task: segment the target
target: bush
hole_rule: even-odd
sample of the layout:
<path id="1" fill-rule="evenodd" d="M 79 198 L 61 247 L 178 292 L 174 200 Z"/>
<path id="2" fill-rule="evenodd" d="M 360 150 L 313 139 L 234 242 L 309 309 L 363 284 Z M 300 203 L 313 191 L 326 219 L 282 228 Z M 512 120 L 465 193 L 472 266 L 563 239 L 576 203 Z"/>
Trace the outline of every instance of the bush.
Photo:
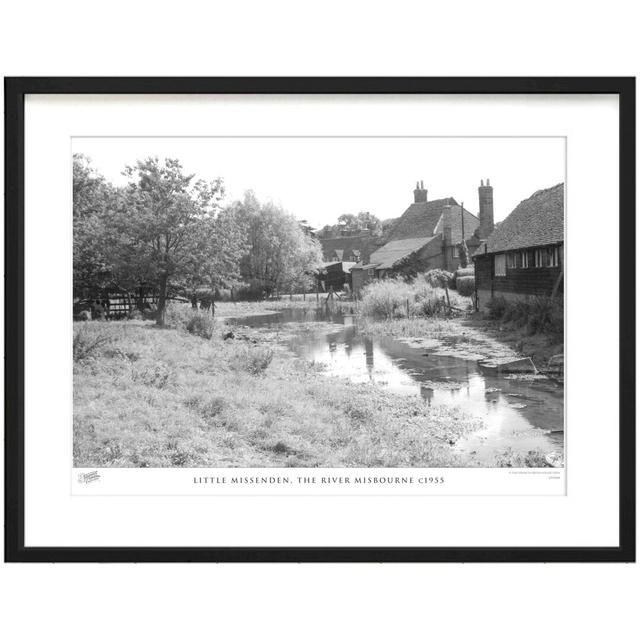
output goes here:
<path id="1" fill-rule="evenodd" d="M 527 335 L 541 334 L 541 333 L 561 336 L 564 331 L 564 317 L 562 300 L 552 300 L 548 297 L 533 297 L 523 300 L 507 301 L 503 296 L 498 296 L 491 299 L 487 304 L 488 318 L 498 320 L 518 328 L 525 327 Z"/>
<path id="2" fill-rule="evenodd" d="M 211 315 L 199 312 L 192 311 L 192 315 L 186 324 L 187 331 L 192 334 L 208 340 L 212 338 L 215 330 L 215 320 Z"/>
<path id="3" fill-rule="evenodd" d="M 435 288 L 443 288 L 446 286 L 451 289 L 453 285 L 453 274 L 442 269 L 432 269 L 424 273 L 422 277 L 426 283 Z"/>
<path id="4" fill-rule="evenodd" d="M 238 370 L 245 371 L 253 375 L 260 375 L 264 373 L 272 361 L 274 354 L 273 350 L 268 347 L 244 347 L 238 354 L 231 364 L 232 368 Z"/>
<path id="5" fill-rule="evenodd" d="M 377 281 L 367 285 L 363 292 L 361 311 L 364 316 L 379 318 L 391 319 L 417 315 L 429 317 L 448 314 L 449 310 L 443 290 L 429 284 L 424 276 L 416 278 L 413 283 L 407 283 L 400 279 L 389 279 Z M 464 305 L 464 301 L 459 297 L 455 291 L 449 290 L 449 296 L 452 307 Z"/>
<path id="6" fill-rule="evenodd" d="M 165 313 L 165 325 L 174 328 L 185 329 L 188 323 L 196 312 L 189 303 L 170 302 L 167 306 Z"/>
<path id="7" fill-rule="evenodd" d="M 475 278 L 473 275 L 467 276 L 457 277 L 456 282 L 456 288 L 459 294 L 463 296 L 470 296 L 474 294 L 475 290 Z"/>
<path id="8" fill-rule="evenodd" d="M 85 361 L 97 357 L 105 346 L 111 342 L 111 337 L 101 334 L 91 335 L 82 328 L 74 332 L 73 339 L 73 361 L 78 362 Z"/>
<path id="9" fill-rule="evenodd" d="M 133 380 L 142 384 L 160 389 L 164 389 L 173 382 L 174 376 L 172 371 L 169 366 L 162 362 L 158 362 L 150 365 L 140 365 L 135 368 L 132 373 Z"/>
<path id="10" fill-rule="evenodd" d="M 375 281 L 367 285 L 363 291 L 361 310 L 364 316 L 376 317 L 390 319 L 407 315 L 407 303 L 408 299 L 410 303 L 414 301 L 414 294 L 410 286 L 400 279 L 393 278 Z"/>
<path id="11" fill-rule="evenodd" d="M 469 276 L 474 276 L 475 274 L 475 270 L 474 266 L 469 266 L 465 268 L 460 268 L 455 271 L 454 276 L 456 279 L 460 277 Z"/>
<path id="12" fill-rule="evenodd" d="M 490 298 L 486 305 L 487 314 L 490 319 L 495 320 L 501 320 L 507 308 L 507 302 L 505 298 L 501 296 L 497 296 Z"/>
<path id="13" fill-rule="evenodd" d="M 418 279 L 414 285 L 414 302 L 412 308 L 414 315 L 420 315 L 429 317 L 443 314 L 448 310 L 445 297 L 442 291 L 435 288 L 431 285 L 425 282 L 420 282 Z"/>

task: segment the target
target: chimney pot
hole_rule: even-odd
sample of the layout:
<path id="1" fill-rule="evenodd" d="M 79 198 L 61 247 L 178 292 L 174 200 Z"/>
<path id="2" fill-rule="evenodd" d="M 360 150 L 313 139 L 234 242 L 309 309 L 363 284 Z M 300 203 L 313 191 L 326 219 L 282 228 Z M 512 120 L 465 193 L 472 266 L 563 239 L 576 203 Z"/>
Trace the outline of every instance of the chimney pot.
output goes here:
<path id="1" fill-rule="evenodd" d="M 416 187 L 414 191 L 414 202 L 417 203 L 423 202 L 427 202 L 427 191 L 423 185 L 423 181 L 416 181 Z"/>
<path id="2" fill-rule="evenodd" d="M 484 180 L 481 180 L 481 186 L 484 186 Z"/>
<path id="3" fill-rule="evenodd" d="M 487 186 L 490 186 L 490 181 L 488 178 L 486 182 Z"/>

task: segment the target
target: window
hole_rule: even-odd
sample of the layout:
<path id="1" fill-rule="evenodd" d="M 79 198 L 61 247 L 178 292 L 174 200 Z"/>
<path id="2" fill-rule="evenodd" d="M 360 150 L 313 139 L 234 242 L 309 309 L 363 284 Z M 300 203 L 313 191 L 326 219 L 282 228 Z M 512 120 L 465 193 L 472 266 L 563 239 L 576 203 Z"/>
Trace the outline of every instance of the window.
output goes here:
<path id="1" fill-rule="evenodd" d="M 545 248 L 535 250 L 535 267 L 557 267 L 560 265 L 561 257 L 561 247 L 547 247 Z"/>
<path id="2" fill-rule="evenodd" d="M 535 267 L 538 268 L 545 267 L 549 266 L 549 258 L 548 251 L 545 247 L 544 249 L 535 249 Z"/>
<path id="3" fill-rule="evenodd" d="M 529 255 L 527 251 L 522 251 L 521 254 L 522 268 L 528 268 L 529 266 Z"/>
<path id="4" fill-rule="evenodd" d="M 374 268 L 373 270 L 372 268 L 367 270 L 367 273 L 369 276 L 373 276 L 374 274 Z"/>
<path id="5" fill-rule="evenodd" d="M 497 254 L 494 259 L 494 272 L 495 276 L 506 276 L 506 254 Z"/>

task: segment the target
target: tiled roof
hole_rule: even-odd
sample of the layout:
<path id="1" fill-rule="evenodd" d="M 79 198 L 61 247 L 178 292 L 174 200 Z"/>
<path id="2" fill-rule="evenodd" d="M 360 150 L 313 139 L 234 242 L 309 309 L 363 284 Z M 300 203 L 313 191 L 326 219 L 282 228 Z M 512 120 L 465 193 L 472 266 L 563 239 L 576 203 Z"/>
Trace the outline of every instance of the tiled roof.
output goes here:
<path id="1" fill-rule="evenodd" d="M 430 242 L 435 237 L 426 237 L 414 238 L 391 241 L 386 244 L 371 255 L 370 262 L 378 268 L 390 268 L 401 259 L 410 255 Z"/>
<path id="2" fill-rule="evenodd" d="M 324 260 L 335 260 L 336 254 L 341 260 L 344 258 L 349 258 L 353 255 L 354 251 L 359 252 L 359 256 L 367 260 L 371 252 L 374 251 L 380 239 L 369 234 L 363 234 L 355 236 L 346 236 L 334 238 L 320 238 Z"/>
<path id="3" fill-rule="evenodd" d="M 494 253 L 517 249 L 558 243 L 564 241 L 564 182 L 553 187 L 535 192 L 531 197 L 521 202 L 494 231 L 487 240 L 487 253 Z M 476 253 L 485 252 L 482 244 Z"/>
<path id="4" fill-rule="evenodd" d="M 462 242 L 462 207 L 457 204 L 451 205 L 450 216 L 452 231 L 452 243 L 457 244 Z M 479 225 L 479 219 L 464 208 L 464 235 L 466 239 L 470 238 Z M 434 236 L 443 232 L 442 216 L 436 227 Z"/>
<path id="5" fill-rule="evenodd" d="M 411 204 L 391 228 L 386 238 L 386 241 L 433 236 L 441 232 L 441 222 L 443 207 L 448 204 L 452 206 L 451 212 L 452 226 L 452 238 L 455 243 L 460 242 L 462 238 L 461 227 L 460 205 L 452 197 Z M 478 218 L 465 209 L 465 236 L 469 238 L 479 223 Z"/>

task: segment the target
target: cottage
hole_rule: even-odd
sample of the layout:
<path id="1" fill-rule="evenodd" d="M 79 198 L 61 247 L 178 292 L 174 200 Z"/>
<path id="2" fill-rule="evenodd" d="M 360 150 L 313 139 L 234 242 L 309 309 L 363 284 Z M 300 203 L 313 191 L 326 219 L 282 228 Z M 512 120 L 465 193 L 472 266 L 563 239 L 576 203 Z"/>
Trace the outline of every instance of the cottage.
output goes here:
<path id="1" fill-rule="evenodd" d="M 483 215 L 493 221 L 493 208 L 492 195 L 488 205 L 481 200 L 480 219 L 465 209 L 451 197 L 428 201 L 428 193 L 421 181 L 414 191 L 414 201 L 393 225 L 382 246 L 371 253 L 369 260 L 364 259 L 351 269 L 353 291 L 355 295 L 359 295 L 362 287 L 373 280 L 394 275 L 412 275 L 417 272 L 437 268 L 453 271 L 460 265 L 459 248 L 463 238 L 472 251 L 480 245 L 476 231 L 482 224 Z"/>
<path id="2" fill-rule="evenodd" d="M 564 183 L 535 192 L 531 197 L 521 202 L 480 246 L 474 256 L 478 308 L 483 308 L 491 298 L 499 295 L 507 299 L 522 299 L 531 296 L 548 296 L 561 293 L 563 289 L 564 243 Z"/>
<path id="3" fill-rule="evenodd" d="M 380 239 L 372 236 L 371 232 L 367 230 L 354 235 L 349 235 L 320 239 L 324 260 L 328 262 L 352 262 L 356 263 L 363 260 L 368 261 L 372 251 L 374 251 Z"/>

